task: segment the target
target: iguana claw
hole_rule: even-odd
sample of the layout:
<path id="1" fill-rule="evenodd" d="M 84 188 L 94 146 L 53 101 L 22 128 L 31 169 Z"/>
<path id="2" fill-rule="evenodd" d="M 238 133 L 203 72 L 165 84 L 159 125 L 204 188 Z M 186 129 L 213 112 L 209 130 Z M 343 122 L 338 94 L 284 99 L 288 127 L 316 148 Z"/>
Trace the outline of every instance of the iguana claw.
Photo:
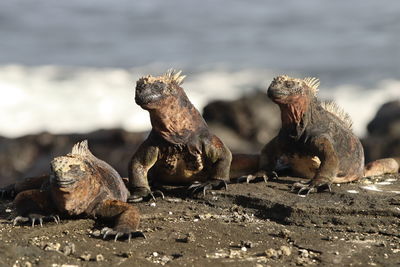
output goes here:
<path id="1" fill-rule="evenodd" d="M 140 202 L 146 199 L 151 198 L 155 201 L 156 199 L 155 195 L 159 195 L 163 200 L 165 197 L 162 191 L 158 190 L 153 191 L 149 191 L 151 190 L 147 188 L 142 187 L 144 188 L 137 188 L 135 192 L 128 198 L 127 202 L 131 203 Z"/>
<path id="2" fill-rule="evenodd" d="M 227 183 L 225 182 L 227 181 L 215 179 L 217 180 L 213 180 L 205 182 L 202 183 L 197 181 L 188 187 L 188 190 L 191 190 L 191 194 L 196 194 L 202 191 L 204 197 L 205 195 L 207 190 L 218 189 L 222 189 L 223 187 L 226 191 L 227 189 Z"/>
<path id="3" fill-rule="evenodd" d="M 332 192 L 331 187 L 331 183 L 322 183 L 317 185 L 315 184 L 311 181 L 307 182 L 298 182 L 293 184 L 290 191 L 294 192 L 297 188 L 298 189 L 297 194 L 300 196 L 306 196 L 310 194 L 312 192 L 316 190 L 318 191 L 322 191 L 326 189 L 328 189 L 329 192 Z M 305 192 L 305 194 L 301 194 L 304 192 Z"/>
<path id="4" fill-rule="evenodd" d="M 108 237 L 106 236 L 114 235 L 114 242 L 115 242 L 121 237 L 126 236 L 128 240 L 128 242 L 130 242 L 132 237 L 142 237 L 146 239 L 146 237 L 143 232 L 139 231 L 120 231 L 112 229 L 113 228 L 104 227 L 101 231 L 102 236 L 103 234 L 103 239 L 105 239 Z"/>
<path id="5" fill-rule="evenodd" d="M 166 198 L 165 197 L 163 192 L 159 190 L 154 190 L 156 191 L 151 191 L 149 194 L 154 201 L 156 201 L 155 195 L 153 194 L 159 194 L 162 199 Z"/>
<path id="6" fill-rule="evenodd" d="M 261 171 L 254 174 L 244 175 L 238 178 L 237 181 L 239 183 L 246 181 L 246 183 L 251 183 L 249 182 L 254 181 L 259 179 L 263 179 L 263 180 L 266 184 L 269 178 L 275 179 L 279 179 L 278 178 L 277 172 L 273 171 L 268 174 L 266 172 L 262 171 Z"/>
<path id="7" fill-rule="evenodd" d="M 43 227 L 43 221 L 54 220 L 54 221 L 57 225 L 60 221 L 60 217 L 57 215 L 51 215 L 45 216 L 38 214 L 30 214 L 26 217 L 22 216 L 18 216 L 12 220 L 13 227 L 14 226 L 15 226 L 19 223 L 31 222 L 31 226 L 34 227 L 36 222 L 37 221 L 38 221 L 40 226 Z"/>

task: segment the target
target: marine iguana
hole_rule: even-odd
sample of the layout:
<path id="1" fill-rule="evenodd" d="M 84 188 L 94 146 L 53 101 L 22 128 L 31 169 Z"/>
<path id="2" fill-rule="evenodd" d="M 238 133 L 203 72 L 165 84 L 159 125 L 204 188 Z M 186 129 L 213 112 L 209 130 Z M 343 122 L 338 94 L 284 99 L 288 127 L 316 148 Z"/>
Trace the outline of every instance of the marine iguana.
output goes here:
<path id="1" fill-rule="evenodd" d="M 194 193 L 212 189 L 226 188 L 226 184 L 229 180 L 229 172 L 232 156 L 230 151 L 219 138 L 210 132 L 206 123 L 199 112 L 191 103 L 181 86 L 185 76 L 181 76 L 181 71 L 169 70 L 164 75 L 156 77 L 148 75 L 139 79 L 136 84 L 135 101 L 138 105 L 149 112 L 152 128 L 148 137 L 141 145 L 132 157 L 129 167 L 129 184 L 131 195 L 128 201 L 139 201 L 146 197 L 152 195 L 148 181 L 164 184 L 190 185 L 189 189 Z"/>
<path id="2" fill-rule="evenodd" d="M 32 228 L 37 220 L 42 225 L 43 220 L 53 219 L 58 224 L 59 216 L 74 217 L 79 216 L 97 218 L 114 222 L 113 228 L 106 227 L 102 229 L 103 239 L 110 235 L 115 235 L 115 241 L 122 236 L 127 236 L 129 242 L 132 236 L 144 235 L 137 231 L 140 219 L 139 210 L 126 202 L 129 192 L 119 174 L 110 165 L 94 156 L 88 148 L 88 144 L 86 140 L 73 145 L 72 152 L 66 155 L 54 158 L 51 162 L 51 174 L 42 176 L 31 178 L 7 187 L 2 191 L 10 195 L 17 193 L 14 202 L 18 216 L 13 221 L 13 225 L 23 222 L 32 222 Z"/>
<path id="3" fill-rule="evenodd" d="M 259 172 L 246 178 L 250 180 L 256 177 L 262 177 L 266 180 L 269 175 L 277 176 L 276 172 L 284 168 L 289 168 L 292 175 L 312 179 L 307 182 L 295 183 L 292 188 L 300 194 L 304 192 L 307 194 L 316 189 L 330 188 L 331 183 L 343 183 L 353 181 L 365 176 L 379 175 L 385 173 L 393 173 L 398 171 L 400 161 L 393 159 L 384 159 L 370 163 L 364 170 L 364 152 L 360 141 L 351 130 L 352 122 L 348 114 L 333 102 L 320 102 L 316 96 L 320 82 L 315 78 L 298 79 L 284 75 L 274 78 L 268 89 L 268 96 L 280 107 L 282 126 L 278 135 L 265 145 L 261 152 L 259 163 Z"/>

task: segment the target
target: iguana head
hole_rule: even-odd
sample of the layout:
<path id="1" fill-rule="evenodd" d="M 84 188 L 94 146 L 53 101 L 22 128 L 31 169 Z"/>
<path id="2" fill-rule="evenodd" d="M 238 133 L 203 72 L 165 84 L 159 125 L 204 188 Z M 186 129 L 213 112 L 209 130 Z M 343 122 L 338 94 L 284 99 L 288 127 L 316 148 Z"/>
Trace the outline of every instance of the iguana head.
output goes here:
<path id="1" fill-rule="evenodd" d="M 163 75 L 155 77 L 149 75 L 141 78 L 137 81 L 135 96 L 135 102 L 144 109 L 149 111 L 152 127 L 152 131 L 170 143 L 184 145 L 190 144 L 201 131 L 208 129 L 204 120 L 196 108 L 192 104 L 188 98 L 181 85 L 185 76 L 181 76 L 181 71 L 177 72 L 173 70 L 169 70 Z"/>
<path id="2" fill-rule="evenodd" d="M 150 75 L 140 78 L 137 82 L 136 87 L 135 98 L 135 102 L 143 108 L 148 110 L 152 109 L 156 109 L 161 106 L 166 104 L 169 98 L 177 98 L 181 96 L 183 91 L 180 86 L 186 76 L 181 76 L 181 71 L 177 72 L 173 70 L 168 70 L 164 75 L 156 77 Z"/>
<path id="3" fill-rule="evenodd" d="M 292 78 L 286 75 L 282 75 L 274 78 L 268 89 L 268 96 L 275 102 L 279 104 L 286 104 L 297 103 L 302 98 L 311 98 L 315 97 L 320 83 L 317 78 L 306 78 L 302 79 Z"/>
<path id="4" fill-rule="evenodd" d="M 85 141 L 75 144 L 72 150 L 72 152 L 64 156 L 60 156 L 55 158 L 51 161 L 51 169 L 50 182 L 54 189 L 55 188 L 62 189 L 62 191 L 66 191 L 73 190 L 82 183 L 83 180 L 88 179 L 92 176 L 93 172 L 93 168 L 91 167 L 90 160 L 91 154 L 87 147 L 87 141 Z"/>
<path id="5" fill-rule="evenodd" d="M 281 118 L 283 126 L 296 127 L 303 119 L 304 115 L 310 107 L 311 103 L 315 101 L 319 84 L 319 80 L 315 78 L 308 78 L 302 79 L 292 78 L 284 74 L 273 79 L 271 84 L 268 89 L 268 95 L 271 99 L 273 101 L 278 104 L 281 110 Z"/>

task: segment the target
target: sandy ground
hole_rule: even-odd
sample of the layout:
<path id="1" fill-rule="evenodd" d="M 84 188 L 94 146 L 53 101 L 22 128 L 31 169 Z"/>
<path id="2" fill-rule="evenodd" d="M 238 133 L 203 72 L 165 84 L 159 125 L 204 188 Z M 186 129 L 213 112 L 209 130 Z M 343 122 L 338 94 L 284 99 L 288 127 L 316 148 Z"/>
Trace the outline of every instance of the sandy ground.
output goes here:
<path id="1" fill-rule="evenodd" d="M 333 186 L 333 192 L 315 193 L 303 198 L 287 190 L 289 185 L 299 179 L 286 177 L 266 183 L 230 184 L 227 191 L 211 191 L 205 197 L 193 198 L 187 196 L 183 188 L 164 188 L 166 199 L 136 204 L 142 212 L 141 229 L 148 238 L 135 238 L 129 243 L 125 240 L 102 240 L 99 231 L 106 225 L 89 219 L 63 219 L 59 225 L 49 221 L 43 227 L 37 226 L 33 228 L 27 225 L 12 227 L 10 220 L 16 216 L 10 200 L 0 200 L 0 266 L 153 266 L 158 265 L 181 266 L 305 266 L 312 265 L 335 266 L 400 266 L 400 175 L 388 175 L 376 180 L 365 180 L 355 183 Z"/>

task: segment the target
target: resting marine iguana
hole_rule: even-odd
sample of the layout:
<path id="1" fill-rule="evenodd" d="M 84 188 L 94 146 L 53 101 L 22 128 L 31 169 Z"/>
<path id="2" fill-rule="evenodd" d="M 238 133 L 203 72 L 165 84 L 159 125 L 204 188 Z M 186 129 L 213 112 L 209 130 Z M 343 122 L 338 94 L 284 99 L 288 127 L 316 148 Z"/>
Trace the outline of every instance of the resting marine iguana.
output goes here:
<path id="1" fill-rule="evenodd" d="M 141 107 L 149 112 L 152 128 L 148 137 L 141 145 L 132 157 L 129 168 L 129 184 L 131 195 L 128 201 L 139 201 L 146 197 L 152 195 L 149 185 L 149 181 L 165 184 L 192 185 L 188 187 L 194 192 L 204 191 L 208 189 L 218 189 L 224 187 L 229 180 L 229 172 L 232 156 L 230 151 L 219 138 L 210 132 L 206 123 L 198 111 L 189 100 L 181 85 L 185 77 L 172 69 L 160 77 L 146 76 L 139 79 L 136 84 L 135 101 Z"/>
<path id="2" fill-rule="evenodd" d="M 51 175 L 30 178 L 5 188 L 7 194 L 17 193 L 14 202 L 18 215 L 13 221 L 14 226 L 18 223 L 31 221 L 33 227 L 37 220 L 41 226 L 44 219 L 53 219 L 58 224 L 60 215 L 70 217 L 80 216 L 97 218 L 114 221 L 113 229 L 106 227 L 102 229 L 103 239 L 111 235 L 115 235 L 115 241 L 122 236 L 127 236 L 130 242 L 131 237 L 139 235 L 144 236 L 141 232 L 137 232 L 140 216 L 137 208 L 127 203 L 129 192 L 119 174 L 110 165 L 94 156 L 88 148 L 88 144 L 86 140 L 73 145 L 72 152 L 64 156 L 54 158 L 51 162 Z"/>
<path id="3" fill-rule="evenodd" d="M 268 96 L 280 107 L 282 126 L 278 135 L 265 145 L 261 152 L 259 164 L 259 172 L 254 176 L 250 175 L 250 180 L 256 177 L 276 176 L 275 171 L 288 167 L 293 175 L 311 179 L 305 183 L 295 183 L 292 188 L 297 189 L 299 194 L 303 192 L 307 194 L 315 189 L 330 188 L 331 183 L 343 183 L 353 181 L 365 176 L 370 176 L 397 172 L 399 168 L 399 161 L 395 159 L 383 159 L 369 163 L 364 170 L 364 152 L 360 141 L 353 133 L 351 129 L 352 123 L 349 115 L 340 108 L 333 102 L 320 102 L 316 97 L 320 81 L 315 78 L 296 79 L 284 75 L 274 78 L 268 89 Z"/>

